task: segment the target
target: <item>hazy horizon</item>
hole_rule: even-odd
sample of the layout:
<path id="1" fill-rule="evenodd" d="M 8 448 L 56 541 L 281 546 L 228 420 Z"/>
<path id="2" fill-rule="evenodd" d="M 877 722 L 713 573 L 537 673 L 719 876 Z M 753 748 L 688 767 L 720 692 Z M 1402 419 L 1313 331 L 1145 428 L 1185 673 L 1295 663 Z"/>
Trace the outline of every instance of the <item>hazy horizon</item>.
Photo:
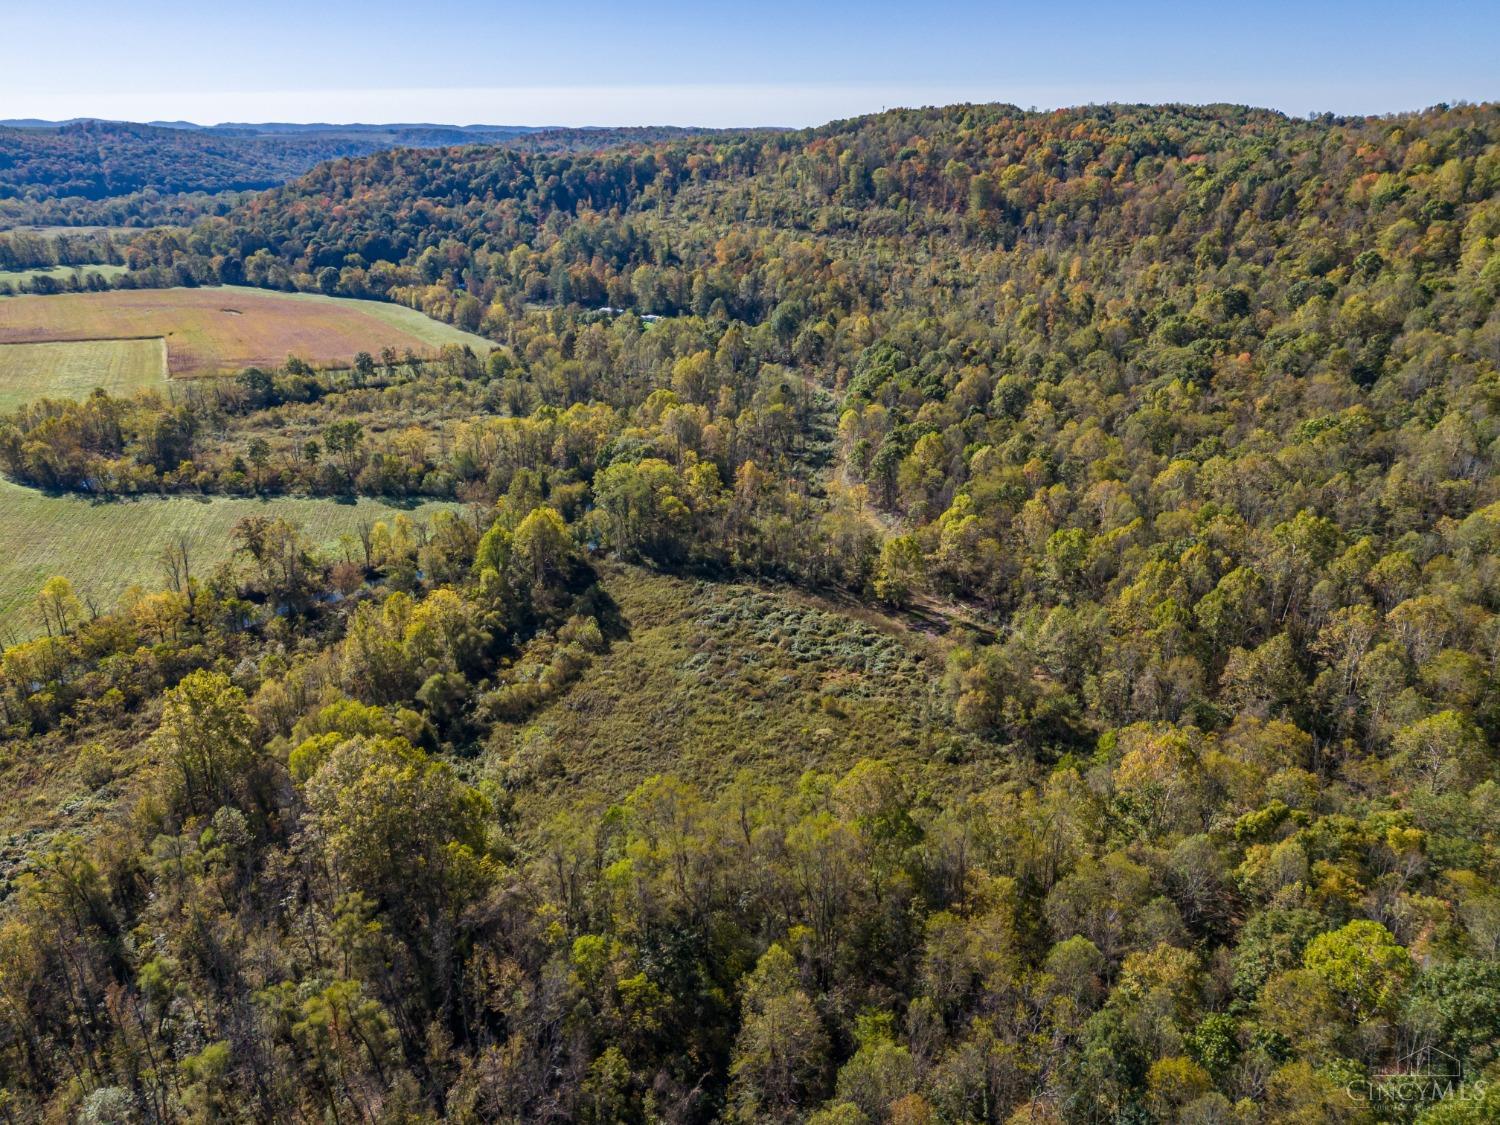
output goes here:
<path id="1" fill-rule="evenodd" d="M 1379 114 L 1500 98 L 1500 8 L 1478 10 L 1457 0 L 1436 0 L 1418 12 L 1393 0 L 1307 4 L 1281 0 L 1217 10 L 1162 0 L 1129 8 L 1086 0 L 1065 21 L 1034 5 L 963 1 L 923 9 L 875 0 L 857 7 L 839 0 L 815 7 L 774 0 L 747 10 L 665 0 L 644 12 L 584 0 L 563 18 L 529 5 L 498 3 L 478 12 L 458 0 L 433 0 L 419 21 L 392 0 L 307 4 L 270 0 L 252 10 L 206 8 L 179 0 L 157 0 L 125 9 L 99 0 L 83 0 L 66 11 L 30 5 L 6 15 L 12 43 L 68 50 L 69 66 L 59 69 L 54 49 L 15 51 L 0 85 L 0 118 L 288 122 L 435 122 L 544 125 L 805 126 L 900 106 L 996 101 L 1046 109 L 1104 102 L 1254 105 L 1289 113 Z M 142 71 L 143 58 L 171 61 Z"/>
<path id="2" fill-rule="evenodd" d="M 873 93 L 862 98 L 852 91 L 830 91 L 808 98 L 806 91 L 767 88 L 707 87 L 629 91 L 636 98 L 665 108 L 639 116 L 589 108 L 625 93 L 627 88 L 570 88 L 545 91 L 321 91 L 322 95 L 359 94 L 359 98 L 324 98 L 328 112 L 297 112 L 292 106 L 308 103 L 299 91 L 280 96 L 270 92 L 222 101 L 226 114 L 170 112 L 169 103 L 131 99 L 138 111 L 88 109 L 86 103 L 69 104 L 66 112 L 5 112 L 0 121 L 60 123 L 91 120 L 210 128 L 237 125 L 354 126 L 430 126 L 460 128 L 616 128 L 620 127 L 803 128 L 899 108 L 918 108 L 968 104 L 1012 104 L 1028 110 L 1048 111 L 1106 104 L 1240 105 L 1302 117 L 1331 113 L 1341 116 L 1374 116 L 1418 112 L 1439 104 L 1486 103 L 1496 99 L 1483 97 L 1420 99 L 1360 107 L 1313 104 L 1302 110 L 1245 97 L 1191 98 L 1158 92 L 1136 97 L 1105 96 L 1050 100 L 955 91 L 903 98 Z M 481 95 L 494 95 L 495 113 L 443 115 L 443 106 L 457 104 L 460 95 L 482 101 Z M 735 98 L 758 107 L 777 106 L 757 118 L 750 109 L 737 116 L 728 110 Z M 679 114 L 670 107 L 673 100 L 696 108 Z M 189 104 L 201 106 L 204 100 L 194 97 Z"/>

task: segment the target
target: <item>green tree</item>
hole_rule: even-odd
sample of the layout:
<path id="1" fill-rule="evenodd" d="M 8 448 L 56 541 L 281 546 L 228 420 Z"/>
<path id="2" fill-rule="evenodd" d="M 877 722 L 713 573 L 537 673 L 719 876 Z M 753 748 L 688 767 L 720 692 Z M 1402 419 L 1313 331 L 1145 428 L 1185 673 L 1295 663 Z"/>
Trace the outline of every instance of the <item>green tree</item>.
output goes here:
<path id="1" fill-rule="evenodd" d="M 36 598 L 36 606 L 49 636 L 67 636 L 83 615 L 83 608 L 70 582 L 64 577 L 54 576 L 44 583 Z"/>
<path id="2" fill-rule="evenodd" d="M 897 607 L 905 606 L 922 577 L 923 560 L 920 548 L 913 536 L 901 535 L 886 540 L 882 545 L 874 583 L 875 596 Z"/>
<path id="3" fill-rule="evenodd" d="M 780 944 L 770 946 L 744 984 L 741 1025 L 731 1062 L 732 1100 L 736 1119 L 747 1121 L 795 1121 L 802 1109 L 818 1100 L 825 1078 L 829 1049 L 828 1039 L 812 1001 L 799 985 L 796 964 Z"/>
<path id="4" fill-rule="evenodd" d="M 1304 954 L 1304 965 L 1326 983 L 1343 1001 L 1355 1020 L 1395 1011 L 1416 968 L 1410 953 L 1398 943 L 1387 928 L 1375 921 L 1356 920 L 1335 931 L 1320 934 L 1311 940 Z"/>
<path id="5" fill-rule="evenodd" d="M 192 671 L 164 696 L 161 721 L 151 740 L 152 752 L 165 770 L 173 805 L 183 815 L 209 815 L 221 804 L 245 798 L 246 771 L 254 759 L 253 723 L 247 713 L 245 693 L 220 672 Z"/>
<path id="6" fill-rule="evenodd" d="M 344 420 L 328 424 L 323 431 L 323 444 L 328 453 L 337 459 L 340 469 L 347 483 L 352 486 L 360 465 L 364 429 L 360 423 L 350 420 Z"/>
<path id="7" fill-rule="evenodd" d="M 355 736 L 332 748 L 306 783 L 307 801 L 328 856 L 347 883 L 386 905 L 406 900 L 425 907 L 428 915 L 474 891 L 485 852 L 485 798 L 457 778 L 449 764 L 432 759 L 400 738 Z"/>

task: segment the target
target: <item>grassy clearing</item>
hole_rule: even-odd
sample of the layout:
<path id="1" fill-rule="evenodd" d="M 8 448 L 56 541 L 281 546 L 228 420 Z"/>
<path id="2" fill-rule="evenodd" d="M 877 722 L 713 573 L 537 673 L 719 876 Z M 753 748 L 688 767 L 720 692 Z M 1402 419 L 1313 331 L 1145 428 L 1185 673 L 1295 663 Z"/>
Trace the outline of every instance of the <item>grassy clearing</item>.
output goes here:
<path id="1" fill-rule="evenodd" d="M 340 536 L 354 531 L 363 520 L 389 519 L 402 510 L 419 521 L 452 504 L 432 502 L 406 509 L 363 497 L 357 503 L 321 498 L 279 498 L 275 499 L 171 497 L 99 502 L 72 495 L 51 496 L 0 479 L 0 633 L 0 639 L 31 636 L 40 628 L 33 609 L 33 598 L 50 576 L 67 576 L 81 597 L 88 595 L 101 610 L 112 607 L 122 592 L 134 583 L 154 590 L 164 585 L 159 560 L 163 548 L 182 534 L 189 535 L 197 569 L 204 573 L 231 555 L 230 532 L 240 518 L 253 514 L 287 518 L 300 523 L 312 542 L 334 549 Z"/>
<path id="2" fill-rule="evenodd" d="M 448 344 L 468 345 L 478 353 L 486 354 L 495 347 L 493 342 L 431 318 L 416 310 L 392 303 L 326 296 L 321 294 L 289 293 L 274 295 L 281 299 L 343 310 L 354 308 L 399 332 L 412 336 L 427 350 L 435 351 Z M 225 286 L 224 291 L 259 294 L 264 290 Z M 363 349 L 374 353 L 375 349 L 367 347 Z"/>
<path id="3" fill-rule="evenodd" d="M 980 744 L 953 730 L 939 682 L 943 667 L 940 643 L 872 614 L 860 618 L 792 592 L 675 578 L 632 567 L 608 565 L 603 582 L 627 623 L 628 637 L 614 642 L 566 692 L 524 724 L 501 728 L 479 767 L 515 786 L 524 820 L 533 819 L 587 791 L 617 800 L 652 773 L 673 773 L 713 789 L 748 768 L 761 780 L 793 781 L 807 769 L 844 770 L 863 757 L 882 757 L 948 786 L 979 765 Z"/>
<path id="4" fill-rule="evenodd" d="M 10 227 L 0 227 L 0 234 L 7 233 L 24 234 L 48 238 L 56 238 L 100 234 L 108 234 L 125 238 L 132 237 L 153 229 L 183 229 L 171 227 L 136 227 L 101 225 L 85 225 L 71 226 L 18 224 Z"/>
<path id="5" fill-rule="evenodd" d="M 69 265 L 8 271 L 0 269 L 0 286 L 7 283 L 16 288 L 38 276 L 50 277 L 62 282 L 75 275 L 81 279 L 96 273 L 110 280 L 128 271 L 125 265 L 101 264 Z"/>
<path id="6" fill-rule="evenodd" d="M 485 353 L 493 346 L 480 337 L 434 321 L 412 310 L 383 303 L 303 294 L 284 294 L 240 286 L 196 289 L 134 290 L 18 297 L 0 303 L 0 342 L 39 342 L 162 337 L 166 343 L 169 374 L 174 377 L 211 376 L 236 372 L 247 366 L 275 366 L 293 354 L 316 366 L 347 366 L 358 351 L 377 353 L 386 346 L 432 356 L 444 343 L 466 344 Z"/>
<path id="7" fill-rule="evenodd" d="M 7 411 L 39 398 L 82 398 L 98 387 L 118 396 L 164 384 L 167 376 L 166 347 L 161 339 L 20 344 L 0 344 L 0 411 Z"/>

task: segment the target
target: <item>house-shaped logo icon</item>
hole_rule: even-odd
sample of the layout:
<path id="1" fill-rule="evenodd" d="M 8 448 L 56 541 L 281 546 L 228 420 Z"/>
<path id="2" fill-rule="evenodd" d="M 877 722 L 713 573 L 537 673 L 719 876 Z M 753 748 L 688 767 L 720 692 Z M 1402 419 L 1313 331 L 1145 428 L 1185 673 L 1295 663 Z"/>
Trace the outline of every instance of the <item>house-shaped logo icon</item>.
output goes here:
<path id="1" fill-rule="evenodd" d="M 1374 1078 L 1404 1078 L 1420 1076 L 1430 1079 L 1446 1079 L 1462 1083 L 1465 1073 L 1463 1061 L 1456 1056 L 1436 1046 L 1425 1046 L 1407 1051 L 1391 1066 L 1375 1073 Z"/>

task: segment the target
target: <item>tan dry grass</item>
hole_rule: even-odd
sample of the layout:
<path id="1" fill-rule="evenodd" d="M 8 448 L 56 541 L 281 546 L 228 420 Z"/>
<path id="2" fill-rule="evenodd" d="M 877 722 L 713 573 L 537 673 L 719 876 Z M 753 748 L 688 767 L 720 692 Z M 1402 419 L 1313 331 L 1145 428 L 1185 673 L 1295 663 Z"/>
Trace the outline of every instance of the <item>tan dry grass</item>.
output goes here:
<path id="1" fill-rule="evenodd" d="M 430 357 L 445 343 L 467 344 L 485 352 L 491 346 L 481 338 L 438 323 L 412 310 L 374 302 L 274 292 L 238 287 L 194 289 L 134 290 L 18 297 L 0 303 L 0 343 L 24 343 L 161 338 L 166 342 L 169 375 L 179 378 L 233 373 L 249 366 L 274 367 L 293 354 L 315 366 L 348 365 L 360 350 L 376 354 L 385 346 Z"/>

